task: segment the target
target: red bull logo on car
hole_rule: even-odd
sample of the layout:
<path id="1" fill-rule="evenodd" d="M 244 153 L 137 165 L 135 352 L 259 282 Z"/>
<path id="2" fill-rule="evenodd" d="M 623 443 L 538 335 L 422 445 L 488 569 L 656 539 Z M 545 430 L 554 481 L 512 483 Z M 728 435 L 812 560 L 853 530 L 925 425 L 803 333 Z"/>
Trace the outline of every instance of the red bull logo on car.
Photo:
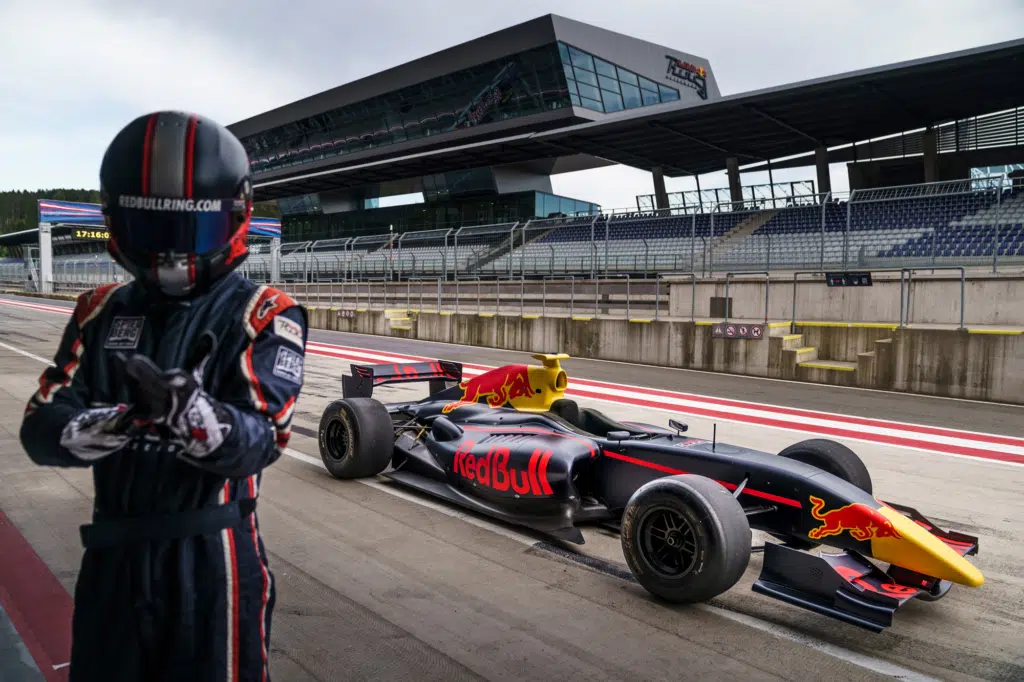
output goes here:
<path id="1" fill-rule="evenodd" d="M 823 524 L 808 532 L 808 537 L 815 540 L 848 532 L 857 541 L 885 538 L 902 538 L 901 534 L 896 529 L 891 521 L 878 511 L 863 503 L 853 503 L 837 509 L 823 512 L 825 500 L 810 495 L 812 517 Z"/>
<path id="2" fill-rule="evenodd" d="M 553 452 L 546 449 L 534 449 L 525 463 L 526 469 L 519 468 L 512 463 L 522 465 L 526 453 L 514 453 L 507 447 L 497 446 L 489 448 L 486 453 L 473 453 L 474 441 L 467 441 L 461 445 L 454 455 L 453 471 L 464 479 L 500 492 L 511 491 L 517 495 L 549 496 L 553 494 L 547 471 Z"/>
<path id="3" fill-rule="evenodd" d="M 530 382 L 529 369 L 526 365 L 509 365 L 486 372 L 461 383 L 460 387 L 464 392 L 461 400 L 446 404 L 441 411 L 446 414 L 462 406 L 477 403 L 486 398 L 487 404 L 493 408 L 501 407 L 519 398 L 533 397 L 535 391 Z"/>

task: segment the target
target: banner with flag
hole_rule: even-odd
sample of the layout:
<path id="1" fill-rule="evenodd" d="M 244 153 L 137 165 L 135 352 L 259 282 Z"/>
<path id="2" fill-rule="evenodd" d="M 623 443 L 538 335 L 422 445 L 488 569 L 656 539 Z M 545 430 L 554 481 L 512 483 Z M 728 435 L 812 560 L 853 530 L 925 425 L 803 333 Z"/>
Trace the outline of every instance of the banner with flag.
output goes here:
<path id="1" fill-rule="evenodd" d="M 252 235 L 272 238 L 281 237 L 281 221 L 275 218 L 259 217 L 252 217 L 250 224 L 250 234 Z"/>
<path id="2" fill-rule="evenodd" d="M 39 223 L 93 226 L 104 226 L 104 218 L 100 204 L 38 199 Z"/>

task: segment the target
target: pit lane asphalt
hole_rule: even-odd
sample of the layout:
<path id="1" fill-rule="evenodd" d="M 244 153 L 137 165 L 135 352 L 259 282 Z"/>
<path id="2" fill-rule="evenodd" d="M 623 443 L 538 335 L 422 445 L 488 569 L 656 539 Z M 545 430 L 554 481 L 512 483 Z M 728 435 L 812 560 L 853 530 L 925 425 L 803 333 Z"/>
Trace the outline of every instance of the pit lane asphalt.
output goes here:
<path id="1" fill-rule="evenodd" d="M 638 586 L 465 521 L 359 483 L 336 481 L 305 461 L 285 457 L 267 472 L 259 513 L 280 592 L 274 623 L 273 662 L 276 679 L 680 679 L 885 679 L 848 661 L 738 623 L 711 609 L 668 607 L 652 602 Z M 742 582 L 715 603 L 722 608 L 943 679 L 1024 679 L 1019 637 L 1024 587 L 1020 492 L 1024 478 L 1021 468 L 859 445 L 882 493 L 983 537 L 979 565 L 989 581 L 980 591 L 957 588 L 938 604 L 913 603 L 897 615 L 895 627 L 878 636 L 753 595 L 748 588 L 761 567 L 756 554 Z M 4 439 L 0 453 L 0 505 L 67 588 L 72 587 L 80 554 L 76 526 L 88 518 L 91 483 L 87 472 L 33 467 L 13 440 L 25 400 L 35 387 L 39 364 L 0 347 Z M 316 457 L 317 449 L 312 433 L 325 403 L 340 396 L 339 376 L 349 363 L 311 355 L 296 420 L 295 450 Z M 66 319 L 52 313 L 6 307 L 0 310 L 0 343 L 50 358 Z M 315 331 L 317 341 L 493 364 L 523 355 L 434 344 L 437 352 L 421 343 Z M 572 375 L 642 385 L 637 367 L 571 360 Z M 729 426 L 729 441 L 771 449 L 794 441 L 793 435 L 757 427 Z M 1012 434 L 1006 429 L 984 429 L 960 415 L 991 405 L 923 399 L 947 410 L 943 426 Z M 855 412 L 859 392 L 830 389 L 838 408 L 813 401 L 789 404 L 898 420 L 896 413 Z M 622 565 L 617 538 L 589 531 L 584 549 L 592 556 Z M 418 397 L 416 386 L 400 386 L 380 393 L 385 401 Z M 666 414 L 622 408 L 622 417 L 663 422 Z M 689 419 L 695 436 L 710 435 L 710 421 Z M 715 394 L 694 385 L 664 382 L 654 386 Z M 799 385 L 761 381 L 797 394 Z M 751 393 L 721 392 L 726 397 L 755 399 Z"/>

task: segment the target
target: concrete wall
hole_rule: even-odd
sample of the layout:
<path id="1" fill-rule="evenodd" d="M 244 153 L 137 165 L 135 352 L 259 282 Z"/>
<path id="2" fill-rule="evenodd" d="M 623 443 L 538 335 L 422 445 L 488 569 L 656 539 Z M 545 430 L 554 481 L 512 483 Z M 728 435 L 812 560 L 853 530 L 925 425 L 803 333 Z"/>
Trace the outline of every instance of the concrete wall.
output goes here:
<path id="1" fill-rule="evenodd" d="M 977 334 L 947 329 L 895 329 L 885 327 L 807 326 L 796 331 L 806 336 L 800 344 L 817 346 L 820 358 L 858 363 L 855 371 L 834 371 L 818 368 L 786 367 L 782 345 L 790 331 L 783 328 L 772 330 L 772 337 L 755 341 L 711 338 L 711 325 L 684 321 L 638 323 L 619 319 L 573 319 L 566 317 L 526 318 L 516 315 L 495 315 L 423 313 L 411 315 L 410 330 L 392 330 L 385 313 L 377 311 L 346 313 L 336 309 L 312 308 L 312 327 L 521 351 L 525 353 L 564 352 L 574 356 L 756 376 L 790 378 L 804 381 L 1024 404 L 1024 334 Z"/>
<path id="2" fill-rule="evenodd" d="M 874 275 L 872 287 L 828 287 L 820 280 L 798 279 L 796 287 L 796 319 L 801 320 L 848 322 L 898 322 L 900 314 L 900 285 L 898 273 Z M 965 286 L 965 325 L 1024 325 L 1024 306 L 1019 303 L 1024 293 L 1024 277 L 1017 275 L 971 275 Z M 903 294 L 909 298 L 909 322 L 921 324 L 959 324 L 961 288 L 959 274 L 939 273 L 933 275 L 915 274 Z M 732 300 L 732 318 L 752 320 L 765 318 L 765 277 L 747 276 L 729 282 L 729 296 Z M 791 278 L 771 280 L 768 304 L 768 318 L 774 320 L 791 320 L 794 299 L 793 282 Z M 692 283 L 681 280 L 670 285 L 668 314 L 673 317 L 691 317 Z M 724 278 L 711 282 L 699 282 L 696 287 L 696 318 L 711 317 L 711 297 L 724 297 L 726 288 Z"/>

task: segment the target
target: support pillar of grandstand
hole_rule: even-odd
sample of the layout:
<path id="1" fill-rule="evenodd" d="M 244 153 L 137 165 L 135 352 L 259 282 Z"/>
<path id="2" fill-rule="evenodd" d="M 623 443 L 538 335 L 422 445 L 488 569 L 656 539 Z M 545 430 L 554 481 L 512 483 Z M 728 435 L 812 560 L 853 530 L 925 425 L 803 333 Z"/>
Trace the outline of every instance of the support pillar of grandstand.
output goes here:
<path id="1" fill-rule="evenodd" d="M 659 209 L 669 209 L 669 202 L 664 178 L 663 169 L 660 167 L 651 168 L 654 187 L 656 208 Z"/>
<path id="2" fill-rule="evenodd" d="M 815 161 L 818 189 L 818 193 L 823 194 L 831 193 L 831 187 L 830 172 L 828 158 L 828 149 L 823 146 L 815 148 Z"/>
<path id="3" fill-rule="evenodd" d="M 922 134 L 922 146 L 924 170 L 924 183 L 933 183 L 939 181 L 938 172 L 938 158 L 936 132 L 930 128 Z"/>
<path id="4" fill-rule="evenodd" d="M 740 180 L 739 163 L 737 157 L 728 157 L 726 160 L 726 165 L 730 194 L 731 202 L 738 203 L 743 201 L 741 181 Z"/>
<path id="5" fill-rule="evenodd" d="M 39 222 L 39 288 L 40 293 L 49 294 L 53 293 L 53 274 L 52 245 L 51 224 Z"/>
<path id="6" fill-rule="evenodd" d="M 270 283 L 275 284 L 280 283 L 280 268 L 281 260 L 280 256 L 281 246 L 281 237 L 275 237 L 270 239 Z"/>

